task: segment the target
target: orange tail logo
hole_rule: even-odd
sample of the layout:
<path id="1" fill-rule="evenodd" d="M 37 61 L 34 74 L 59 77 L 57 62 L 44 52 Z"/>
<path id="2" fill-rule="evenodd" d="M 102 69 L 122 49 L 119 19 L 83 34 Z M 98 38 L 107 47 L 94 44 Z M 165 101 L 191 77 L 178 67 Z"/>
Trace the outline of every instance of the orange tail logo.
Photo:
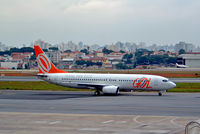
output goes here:
<path id="1" fill-rule="evenodd" d="M 36 46 L 38 45 L 34 46 L 35 52 L 37 59 L 38 64 L 40 73 L 68 73 L 64 71 L 56 68 L 53 64 L 49 59 L 47 56 L 40 47 L 41 46 Z"/>

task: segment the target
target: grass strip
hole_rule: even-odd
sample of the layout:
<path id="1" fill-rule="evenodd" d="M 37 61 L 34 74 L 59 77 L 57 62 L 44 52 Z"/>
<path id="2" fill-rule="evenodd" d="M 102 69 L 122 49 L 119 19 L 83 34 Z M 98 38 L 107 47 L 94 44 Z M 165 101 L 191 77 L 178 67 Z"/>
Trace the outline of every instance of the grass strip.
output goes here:
<path id="1" fill-rule="evenodd" d="M 1 82 L 0 83 L 0 90 L 42 90 L 59 91 L 83 91 L 86 89 L 79 89 L 64 87 L 53 84 L 51 84 L 47 82 L 43 81 L 38 82 L 32 81 L 34 82 L 27 81 L 29 82 L 17 81 L 3 81 Z"/>
<path id="2" fill-rule="evenodd" d="M 177 83 L 176 87 L 172 89 L 168 90 L 168 92 L 200 92 L 200 83 Z"/>

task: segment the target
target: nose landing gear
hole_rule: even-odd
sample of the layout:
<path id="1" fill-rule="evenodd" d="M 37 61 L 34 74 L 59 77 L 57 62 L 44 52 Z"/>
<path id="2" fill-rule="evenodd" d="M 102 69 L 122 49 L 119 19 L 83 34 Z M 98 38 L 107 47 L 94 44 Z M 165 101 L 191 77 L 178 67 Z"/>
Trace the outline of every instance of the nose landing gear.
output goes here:
<path id="1" fill-rule="evenodd" d="M 159 96 L 163 96 L 163 93 L 166 93 L 166 90 L 161 90 L 163 91 L 159 91 L 158 94 Z"/>

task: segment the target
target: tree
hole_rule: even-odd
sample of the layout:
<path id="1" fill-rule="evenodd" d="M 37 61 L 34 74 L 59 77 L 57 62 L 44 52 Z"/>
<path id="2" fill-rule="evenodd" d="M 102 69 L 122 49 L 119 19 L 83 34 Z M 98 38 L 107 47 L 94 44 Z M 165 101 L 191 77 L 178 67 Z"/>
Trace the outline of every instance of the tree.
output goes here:
<path id="1" fill-rule="evenodd" d="M 125 53 L 125 51 L 121 50 L 120 49 L 120 53 Z"/>
<path id="2" fill-rule="evenodd" d="M 133 53 L 132 55 L 132 53 L 130 54 L 125 54 L 122 59 L 123 59 L 124 62 L 125 60 L 125 64 L 132 64 Z"/>
<path id="3" fill-rule="evenodd" d="M 16 48 L 10 48 L 10 53 L 17 52 L 21 52 L 21 50 L 20 49 L 15 47 Z"/>
<path id="4" fill-rule="evenodd" d="M 79 52 L 85 53 L 87 56 L 89 53 L 87 49 L 83 49 Z"/>
<path id="5" fill-rule="evenodd" d="M 164 49 L 160 49 L 159 52 L 162 52 L 160 51 L 165 52 L 165 50 Z"/>
<path id="6" fill-rule="evenodd" d="M 128 69 L 130 68 L 126 65 L 122 63 L 118 63 L 117 65 L 116 63 L 116 68 L 119 69 Z"/>
<path id="7" fill-rule="evenodd" d="M 184 49 L 180 49 L 179 51 L 179 55 L 184 54 L 186 53 Z"/>
<path id="8" fill-rule="evenodd" d="M 36 57 L 35 52 L 30 58 L 30 60 L 36 60 Z"/>
<path id="9" fill-rule="evenodd" d="M 167 64 L 173 63 L 174 64 L 178 63 L 177 62 L 177 57 L 170 57 L 166 60 Z"/>
<path id="10" fill-rule="evenodd" d="M 30 69 L 30 68 L 29 64 L 25 64 L 25 69 Z"/>
<path id="11" fill-rule="evenodd" d="M 151 59 L 147 56 L 140 56 L 142 57 L 137 57 L 136 59 L 137 63 L 135 64 L 140 65 L 148 65 L 150 60 Z"/>
<path id="12" fill-rule="evenodd" d="M 104 54 L 109 54 L 113 52 L 114 51 L 107 49 L 105 46 L 102 51 Z"/>
<path id="13" fill-rule="evenodd" d="M 144 49 L 140 48 L 142 49 L 137 49 L 135 55 L 137 57 L 139 57 L 143 55 L 145 51 L 146 52 L 150 53 L 152 52 L 146 49 Z"/>
<path id="14" fill-rule="evenodd" d="M 69 50 L 65 50 L 64 52 L 71 53 L 73 51 Z"/>
<path id="15" fill-rule="evenodd" d="M 97 62 L 96 65 L 98 66 L 102 66 L 102 62 Z"/>
<path id="16" fill-rule="evenodd" d="M 57 51 L 59 49 L 56 47 L 50 47 L 49 50 Z"/>
<path id="17" fill-rule="evenodd" d="M 86 64 L 86 61 L 82 60 L 78 60 L 74 63 L 78 65 L 82 65 Z"/>
<path id="18" fill-rule="evenodd" d="M 34 49 L 31 47 L 23 47 L 19 50 L 22 52 L 34 52 Z"/>
<path id="19" fill-rule="evenodd" d="M 41 49 L 45 52 L 48 52 L 48 49 Z"/>

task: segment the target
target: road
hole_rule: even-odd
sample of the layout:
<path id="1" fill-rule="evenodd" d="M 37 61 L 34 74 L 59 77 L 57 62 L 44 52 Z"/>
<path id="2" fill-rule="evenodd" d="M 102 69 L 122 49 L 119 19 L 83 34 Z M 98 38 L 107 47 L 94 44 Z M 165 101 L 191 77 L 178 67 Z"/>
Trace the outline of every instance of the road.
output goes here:
<path id="1" fill-rule="evenodd" d="M 44 81 L 38 78 L 39 77 L 32 76 L 2 76 L 4 77 L 0 77 L 0 81 Z M 200 83 L 200 78 L 169 78 L 170 80 L 176 83 L 183 83 L 181 82 L 186 83 Z"/>

